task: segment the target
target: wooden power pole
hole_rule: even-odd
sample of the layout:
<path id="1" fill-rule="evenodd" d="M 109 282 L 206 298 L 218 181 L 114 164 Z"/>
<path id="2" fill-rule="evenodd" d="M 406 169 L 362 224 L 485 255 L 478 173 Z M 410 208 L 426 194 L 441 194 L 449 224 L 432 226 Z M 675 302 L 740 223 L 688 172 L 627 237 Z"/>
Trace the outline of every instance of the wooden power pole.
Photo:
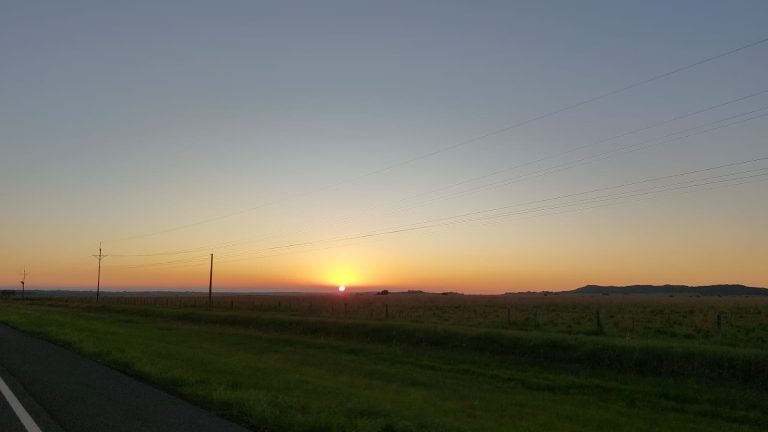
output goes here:
<path id="1" fill-rule="evenodd" d="M 213 265 L 213 261 L 214 255 L 210 253 L 210 263 L 209 282 L 209 286 L 208 299 L 209 307 L 213 306 L 212 305 L 212 281 Z"/>
<path id="2" fill-rule="evenodd" d="M 26 272 L 26 268 L 24 268 L 24 270 L 22 274 L 22 280 L 20 281 L 22 288 L 22 297 L 26 296 L 25 295 L 25 288 L 26 276 L 29 274 Z"/>
<path id="3" fill-rule="evenodd" d="M 101 241 L 100 243 L 99 250 L 99 254 L 97 255 L 92 255 L 98 259 L 97 283 L 96 297 L 96 301 L 98 302 L 100 293 L 100 274 L 101 262 L 103 258 L 107 256 L 108 255 L 103 255 Z"/>

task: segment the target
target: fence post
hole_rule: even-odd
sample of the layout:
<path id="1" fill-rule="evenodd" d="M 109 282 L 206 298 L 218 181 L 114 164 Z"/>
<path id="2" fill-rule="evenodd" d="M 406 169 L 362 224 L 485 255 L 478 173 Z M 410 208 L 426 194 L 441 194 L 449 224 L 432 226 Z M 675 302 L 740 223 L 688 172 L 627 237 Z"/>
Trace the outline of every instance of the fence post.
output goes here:
<path id="1" fill-rule="evenodd" d="M 511 327 L 511 308 L 509 307 L 506 308 L 507 316 L 507 325 Z"/>
<path id="2" fill-rule="evenodd" d="M 388 304 L 385 304 L 385 319 L 388 319 L 389 314 L 388 309 Z"/>
<path id="3" fill-rule="evenodd" d="M 595 312 L 595 317 L 596 327 L 597 331 L 602 333 L 603 331 L 603 326 L 602 324 L 600 311 L 598 308 Z"/>

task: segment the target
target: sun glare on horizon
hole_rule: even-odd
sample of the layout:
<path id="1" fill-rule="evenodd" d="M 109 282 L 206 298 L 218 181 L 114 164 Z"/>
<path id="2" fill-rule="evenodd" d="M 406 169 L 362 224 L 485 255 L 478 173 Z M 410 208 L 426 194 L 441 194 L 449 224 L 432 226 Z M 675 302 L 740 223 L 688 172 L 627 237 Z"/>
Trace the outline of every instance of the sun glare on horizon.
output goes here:
<path id="1" fill-rule="evenodd" d="M 327 267 L 324 279 L 324 284 L 337 287 L 339 292 L 344 292 L 349 285 L 360 285 L 363 281 L 357 266 L 346 263 L 344 264 L 339 264 Z"/>

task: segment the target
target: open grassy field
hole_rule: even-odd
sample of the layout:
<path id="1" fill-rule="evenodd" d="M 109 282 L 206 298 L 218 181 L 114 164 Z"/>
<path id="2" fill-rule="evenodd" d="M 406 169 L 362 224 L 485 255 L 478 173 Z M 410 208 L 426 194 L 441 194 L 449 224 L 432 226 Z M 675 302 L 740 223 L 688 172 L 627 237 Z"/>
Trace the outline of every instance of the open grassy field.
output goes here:
<path id="1" fill-rule="evenodd" d="M 540 431 L 765 430 L 768 425 L 768 350 L 765 345 L 767 301 L 760 299 L 726 298 L 553 298 L 391 295 L 338 297 L 302 296 L 217 298 L 216 308 L 208 309 L 203 298 L 108 298 L 97 305 L 87 300 L 7 300 L 0 302 L 0 321 L 37 334 L 149 381 L 262 431 Z"/>
<path id="2" fill-rule="evenodd" d="M 213 298 L 213 309 L 243 312 L 257 312 L 262 315 L 338 318 L 347 320 L 382 321 L 397 323 L 427 324 L 571 334 L 599 335 L 632 339 L 652 339 L 683 340 L 709 344 L 761 348 L 768 346 L 768 296 L 736 297 L 654 296 L 635 295 L 625 296 L 495 296 L 392 294 L 387 296 L 367 295 L 324 295 L 320 296 L 272 295 L 217 296 Z M 208 297 L 102 297 L 99 303 L 117 305 L 166 306 L 174 308 L 207 308 Z M 94 298 L 70 298 L 67 302 L 94 303 Z"/>

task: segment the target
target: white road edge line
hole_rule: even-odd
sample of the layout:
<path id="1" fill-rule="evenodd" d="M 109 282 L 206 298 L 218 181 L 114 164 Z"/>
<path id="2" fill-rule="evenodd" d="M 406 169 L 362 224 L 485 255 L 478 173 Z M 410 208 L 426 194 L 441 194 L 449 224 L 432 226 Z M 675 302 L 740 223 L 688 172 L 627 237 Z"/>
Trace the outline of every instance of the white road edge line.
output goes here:
<path id="1" fill-rule="evenodd" d="M 0 391 L 7 401 L 21 422 L 28 432 L 42 432 L 35 422 L 0 376 Z"/>

